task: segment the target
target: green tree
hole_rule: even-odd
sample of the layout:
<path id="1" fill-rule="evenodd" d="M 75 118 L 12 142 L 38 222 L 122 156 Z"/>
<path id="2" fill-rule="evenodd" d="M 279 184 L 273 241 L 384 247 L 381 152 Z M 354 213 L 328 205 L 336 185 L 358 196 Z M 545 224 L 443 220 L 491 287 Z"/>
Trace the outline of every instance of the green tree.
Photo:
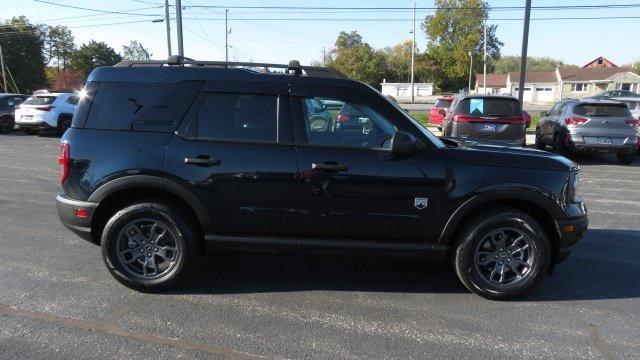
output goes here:
<path id="1" fill-rule="evenodd" d="M 565 65 L 563 61 L 558 59 L 554 59 L 547 57 L 527 57 L 527 71 L 555 71 L 556 67 Z M 520 70 L 520 63 L 521 59 L 520 56 L 514 55 L 512 56 L 504 56 L 498 59 L 493 62 L 494 68 L 494 72 L 498 73 L 502 73 L 518 71 Z"/>
<path id="2" fill-rule="evenodd" d="M 57 25 L 59 26 L 48 27 L 45 44 L 46 54 L 47 55 L 49 64 L 54 66 L 59 70 L 66 70 L 71 57 L 75 49 L 74 38 L 71 31 L 65 26 Z"/>
<path id="3" fill-rule="evenodd" d="M 469 74 L 470 59 L 469 52 L 472 54 L 474 66 L 472 73 L 482 68 L 482 58 L 484 42 L 483 31 L 484 23 L 488 18 L 488 4 L 481 0 L 436 0 L 435 4 L 437 8 L 435 14 L 427 16 L 422 26 L 429 40 L 424 60 L 427 66 L 435 70 L 434 76 L 436 81 L 441 88 L 449 90 L 457 90 L 462 87 L 466 87 Z M 489 58 L 497 60 L 500 56 L 500 49 L 503 43 L 499 41 L 496 35 L 497 25 L 488 25 L 487 30 L 487 54 Z"/>
<path id="4" fill-rule="evenodd" d="M 43 52 L 44 46 L 44 38 L 47 31 L 41 27 L 32 24 L 23 16 L 19 16 L 6 21 L 3 25 L 0 25 L 0 45 L 2 48 L 7 77 L 8 91 L 27 93 L 46 86 L 45 68 L 46 60 Z"/>
<path id="5" fill-rule="evenodd" d="M 100 66 L 111 66 L 121 61 L 122 57 L 112 48 L 105 43 L 92 40 L 88 43 L 81 46 L 74 52 L 71 58 L 70 67 L 72 71 L 81 73 L 86 78 L 93 69 Z"/>
<path id="6" fill-rule="evenodd" d="M 127 45 L 122 45 L 122 55 L 123 59 L 130 60 L 149 60 L 153 54 L 149 53 L 137 40 L 133 40 Z"/>
<path id="7" fill-rule="evenodd" d="M 353 79 L 367 83 L 373 86 L 378 87 L 384 76 L 385 63 L 382 54 L 376 51 L 368 44 L 363 42 L 361 37 L 357 31 L 348 32 L 342 31 L 339 35 L 335 43 L 335 47 L 331 52 L 326 66 L 338 70 Z"/>

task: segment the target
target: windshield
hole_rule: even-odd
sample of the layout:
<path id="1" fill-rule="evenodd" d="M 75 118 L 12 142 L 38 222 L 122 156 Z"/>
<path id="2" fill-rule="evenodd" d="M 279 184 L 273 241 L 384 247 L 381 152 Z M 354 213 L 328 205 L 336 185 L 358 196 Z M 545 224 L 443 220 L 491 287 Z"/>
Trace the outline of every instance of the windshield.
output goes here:
<path id="1" fill-rule="evenodd" d="M 625 104 L 582 104 L 576 106 L 574 110 L 575 114 L 590 117 L 630 117 L 630 113 L 629 110 Z"/>
<path id="2" fill-rule="evenodd" d="M 459 114 L 477 116 L 511 116 L 522 115 L 518 101 L 514 99 L 504 98 L 464 98 L 458 105 L 455 112 Z"/>
<path id="3" fill-rule="evenodd" d="M 24 103 L 24 105 L 48 105 L 54 102 L 56 98 L 55 96 L 34 96 L 36 97 L 31 97 L 27 99 Z"/>

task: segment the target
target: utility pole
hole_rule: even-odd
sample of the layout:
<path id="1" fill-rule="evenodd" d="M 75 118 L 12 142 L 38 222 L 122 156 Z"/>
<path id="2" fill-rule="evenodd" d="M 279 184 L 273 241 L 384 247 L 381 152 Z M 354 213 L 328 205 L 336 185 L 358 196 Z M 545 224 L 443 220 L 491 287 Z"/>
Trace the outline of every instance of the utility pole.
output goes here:
<path id="1" fill-rule="evenodd" d="M 518 95 L 518 99 L 521 105 L 523 105 L 523 98 L 526 70 L 527 52 L 528 46 L 529 28 L 530 18 L 531 4 L 531 0 L 526 0 L 526 5 L 524 23 L 523 36 L 521 56 L 520 76 L 519 81 Z"/>
<path id="2" fill-rule="evenodd" d="M 138 43 L 138 45 L 141 50 L 145 55 L 146 60 L 150 60 L 150 56 L 148 52 L 143 46 L 141 43 Z"/>
<path id="3" fill-rule="evenodd" d="M 172 56 L 171 41 L 171 33 L 169 5 L 169 0 L 165 0 L 165 5 L 164 3 L 165 9 L 165 15 L 166 31 L 167 41 L 168 53 L 168 57 Z"/>
<path id="4" fill-rule="evenodd" d="M 416 31 L 415 27 L 416 15 L 416 1 L 414 0 L 413 5 L 413 10 L 412 27 L 411 31 L 413 35 L 412 43 L 411 56 L 411 102 L 413 103 L 415 100 L 415 86 L 414 82 L 415 62 L 415 51 Z"/>
<path id="5" fill-rule="evenodd" d="M 228 27 L 228 14 L 229 10 L 227 9 L 225 9 L 225 62 L 228 62 L 228 32 L 229 34 Z"/>
<path id="6" fill-rule="evenodd" d="M 473 66 L 473 58 L 472 56 L 473 54 L 471 50 L 468 53 L 468 54 L 470 58 L 469 78 L 468 83 L 468 91 L 470 94 L 471 90 L 472 70 Z"/>
<path id="7" fill-rule="evenodd" d="M 7 93 L 7 83 L 5 71 L 4 59 L 3 58 L 2 48 L 0 45 L 0 66 L 2 69 L 3 87 L 3 92 L 6 93 Z"/>
<path id="8" fill-rule="evenodd" d="M 326 49 L 323 45 L 322 52 L 322 66 L 326 66 Z"/>
<path id="9" fill-rule="evenodd" d="M 177 31 L 178 51 L 178 55 L 182 57 L 184 56 L 183 42 L 182 21 L 181 4 L 181 0 L 175 0 L 176 8 Z"/>
<path id="10" fill-rule="evenodd" d="M 486 20 L 485 18 L 484 25 L 484 42 L 483 69 L 483 86 L 484 94 L 487 94 L 486 82 L 487 70 L 487 29 Z"/>

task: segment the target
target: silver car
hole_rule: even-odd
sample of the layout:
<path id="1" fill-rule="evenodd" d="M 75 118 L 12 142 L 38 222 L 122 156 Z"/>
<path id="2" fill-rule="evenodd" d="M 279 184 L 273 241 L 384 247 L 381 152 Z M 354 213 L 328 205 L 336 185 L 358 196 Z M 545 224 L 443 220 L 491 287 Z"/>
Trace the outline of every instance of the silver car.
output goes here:
<path id="1" fill-rule="evenodd" d="M 633 118 L 626 104 L 618 101 L 590 99 L 567 99 L 557 103 L 548 113 L 543 111 L 542 116 L 536 128 L 535 144 L 538 149 L 545 149 L 547 145 L 551 145 L 557 152 L 582 151 L 605 152 L 613 152 L 617 154 L 618 161 L 623 164 L 630 164 L 635 161 L 637 148 L 639 144 L 638 129 L 640 121 Z"/>
<path id="2" fill-rule="evenodd" d="M 640 97 L 618 97 L 620 98 L 615 98 L 610 100 L 619 101 L 625 103 L 629 109 L 632 115 L 635 119 L 640 119 Z"/>

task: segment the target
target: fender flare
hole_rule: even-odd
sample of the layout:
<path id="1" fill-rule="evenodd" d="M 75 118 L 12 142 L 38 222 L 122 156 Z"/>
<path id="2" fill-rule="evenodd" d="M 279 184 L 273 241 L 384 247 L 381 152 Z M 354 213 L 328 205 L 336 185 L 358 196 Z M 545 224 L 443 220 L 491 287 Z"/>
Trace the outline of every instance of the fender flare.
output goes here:
<path id="1" fill-rule="evenodd" d="M 170 179 L 158 176 L 148 175 L 129 175 L 114 179 L 102 185 L 91 195 L 87 201 L 99 203 L 108 196 L 118 191 L 137 188 L 150 188 L 165 191 L 183 200 L 189 205 L 196 215 L 205 232 L 211 228 L 211 218 L 207 209 L 194 193 L 182 185 Z"/>
<path id="2" fill-rule="evenodd" d="M 530 186 L 524 188 L 520 183 L 518 186 L 498 187 L 487 188 L 476 191 L 476 194 L 472 196 L 462 203 L 452 214 L 447 221 L 441 234 L 438 240 L 438 244 L 443 245 L 448 245 L 450 238 L 459 227 L 466 216 L 482 206 L 492 203 L 506 200 L 513 201 L 522 201 L 527 203 L 534 204 L 546 211 L 552 219 L 561 219 L 567 217 L 560 204 L 553 194 L 538 188 Z"/>

